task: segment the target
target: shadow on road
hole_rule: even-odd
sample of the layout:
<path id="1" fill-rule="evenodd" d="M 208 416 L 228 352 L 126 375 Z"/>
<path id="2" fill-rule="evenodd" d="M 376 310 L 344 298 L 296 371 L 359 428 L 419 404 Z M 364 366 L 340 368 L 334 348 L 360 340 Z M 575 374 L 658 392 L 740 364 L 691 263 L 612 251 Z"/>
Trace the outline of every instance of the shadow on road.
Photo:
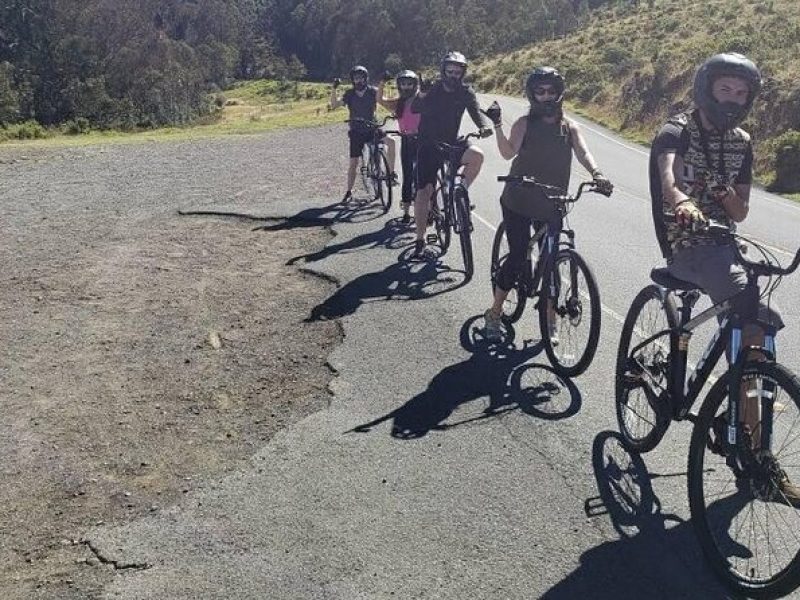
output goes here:
<path id="1" fill-rule="evenodd" d="M 386 221 L 380 230 L 359 235 L 344 242 L 328 245 L 320 251 L 291 258 L 286 265 L 293 265 L 301 260 L 306 263 L 317 262 L 335 254 L 346 253 L 353 250 L 379 248 L 395 249 L 399 250 L 409 245 L 414 239 L 413 231 L 409 225 L 402 224 L 399 219 L 391 219 Z"/>
<path id="2" fill-rule="evenodd" d="M 379 204 L 371 200 L 352 200 L 345 202 L 338 202 L 324 206 L 305 209 L 274 224 L 258 227 L 254 230 L 273 231 L 314 227 L 329 226 L 338 223 L 361 223 L 371 221 L 384 216 Z"/>
<path id="3" fill-rule="evenodd" d="M 581 405 L 581 395 L 574 383 L 561 378 L 548 366 L 527 362 L 541 352 L 541 345 L 524 345 L 519 349 L 511 343 L 490 344 L 480 339 L 479 329 L 474 324 L 483 317 L 471 317 L 462 327 L 461 334 L 462 345 L 473 353 L 467 360 L 446 367 L 431 380 L 426 390 L 414 397 L 398 408 L 369 422 L 354 427 L 351 432 L 365 433 L 383 422 L 392 421 L 391 436 L 400 439 L 417 439 L 434 430 L 441 431 L 495 417 L 514 411 L 519 411 L 535 417 L 552 420 L 567 418 L 577 413 Z M 488 404 L 479 415 L 455 421 L 447 421 L 459 406 L 483 398 L 488 398 Z"/>
<path id="4" fill-rule="evenodd" d="M 425 299 L 458 289 L 466 283 L 462 277 L 458 276 L 459 272 L 450 270 L 447 266 L 437 262 L 400 262 L 391 264 L 382 271 L 364 274 L 345 284 L 322 303 L 313 308 L 306 322 L 335 319 L 354 314 L 362 304 L 380 301 L 404 301 Z"/>
<path id="5" fill-rule="evenodd" d="M 728 594 L 718 585 L 707 568 L 696 540 L 692 525 L 673 514 L 663 514 L 660 500 L 653 491 L 652 480 L 662 477 L 671 477 L 671 485 L 686 487 L 685 473 L 659 475 L 649 473 L 641 456 L 630 453 L 623 446 L 621 437 L 617 432 L 604 431 L 595 438 L 593 446 L 593 464 L 599 495 L 585 500 L 585 512 L 590 519 L 607 517 L 621 539 L 606 542 L 583 553 L 578 568 L 541 597 L 551 599 L 597 598 L 605 599 L 636 598 L 729 598 Z"/>

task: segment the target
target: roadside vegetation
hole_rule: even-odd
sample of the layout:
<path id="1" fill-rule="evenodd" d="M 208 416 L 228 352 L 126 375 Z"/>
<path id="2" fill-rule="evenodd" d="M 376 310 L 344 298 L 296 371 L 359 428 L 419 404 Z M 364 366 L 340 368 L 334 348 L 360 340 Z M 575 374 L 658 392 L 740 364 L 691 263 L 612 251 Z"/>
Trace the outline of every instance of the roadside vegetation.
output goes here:
<path id="1" fill-rule="evenodd" d="M 762 68 L 765 84 L 761 96 L 744 127 L 753 134 L 756 144 L 758 178 L 772 190 L 782 192 L 800 192 L 800 14 L 796 0 L 708 0 L 704 2 L 681 0 L 650 0 L 636 3 L 622 3 L 594 11 L 584 25 L 561 38 L 542 42 L 480 61 L 473 71 L 479 90 L 519 95 L 526 75 L 534 65 L 551 64 L 562 70 L 567 78 L 570 107 L 640 142 L 649 143 L 666 116 L 689 106 L 691 86 L 695 69 L 705 58 L 717 52 L 736 51 L 749 55 Z"/>

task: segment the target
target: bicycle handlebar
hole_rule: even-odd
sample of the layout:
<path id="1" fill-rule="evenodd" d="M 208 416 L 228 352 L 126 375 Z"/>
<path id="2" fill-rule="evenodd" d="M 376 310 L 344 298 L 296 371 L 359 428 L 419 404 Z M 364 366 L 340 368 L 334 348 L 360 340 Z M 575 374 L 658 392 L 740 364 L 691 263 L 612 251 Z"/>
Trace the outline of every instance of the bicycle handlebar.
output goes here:
<path id="1" fill-rule="evenodd" d="M 783 276 L 791 274 L 800 266 L 800 247 L 796 252 L 792 261 L 788 267 L 784 268 L 779 265 L 771 264 L 762 260 L 758 262 L 747 259 L 741 249 L 740 244 L 736 243 L 737 237 L 757 247 L 760 245 L 746 237 L 734 233 L 729 226 L 715 220 L 709 220 L 704 223 L 695 222 L 689 225 L 693 232 L 706 232 L 718 239 L 731 242 L 738 260 L 746 269 L 751 271 L 758 276 Z M 665 221 L 680 225 L 674 215 L 665 215 Z"/>
<path id="2" fill-rule="evenodd" d="M 380 123 L 373 121 L 367 119 L 361 118 L 348 119 L 343 122 L 348 123 L 360 123 L 368 126 L 369 128 L 376 129 L 382 128 L 387 122 L 388 120 L 396 118 L 392 115 L 387 115 Z"/>
<path id="3" fill-rule="evenodd" d="M 607 197 L 611 195 L 610 191 L 598 189 L 596 182 L 592 181 L 584 181 L 580 183 L 576 195 L 571 197 L 564 189 L 538 182 L 534 177 L 528 176 L 516 176 L 508 175 L 497 177 L 497 181 L 508 183 L 522 187 L 537 187 L 543 190 L 549 198 L 566 202 L 576 202 L 583 195 L 584 190 L 601 194 Z M 547 192 L 556 192 L 554 194 Z"/>

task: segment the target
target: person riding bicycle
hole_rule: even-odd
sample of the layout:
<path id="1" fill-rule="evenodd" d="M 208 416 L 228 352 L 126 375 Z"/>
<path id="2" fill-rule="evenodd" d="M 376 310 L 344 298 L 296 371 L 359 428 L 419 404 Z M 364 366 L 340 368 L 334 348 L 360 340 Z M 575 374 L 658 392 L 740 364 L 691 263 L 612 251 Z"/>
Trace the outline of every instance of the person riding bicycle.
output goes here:
<path id="1" fill-rule="evenodd" d="M 751 60 L 739 53 L 721 53 L 708 58 L 696 71 L 693 86 L 694 108 L 669 118 L 656 137 L 651 148 L 649 172 L 653 217 L 657 239 L 671 275 L 698 286 L 716 304 L 732 297 L 744 289 L 747 281 L 744 269 L 737 261 L 732 241 L 726 242 L 697 226 L 712 220 L 733 228 L 748 216 L 752 177 L 753 152 L 750 135 L 738 126 L 749 113 L 762 85 L 761 72 Z M 755 444 L 759 434 L 759 404 L 745 400 L 740 414 Z M 764 345 L 764 329 L 749 324 L 743 332 L 743 347 Z M 784 326 L 778 311 L 763 304 L 759 307 L 759 320 L 778 330 Z M 800 489 L 785 478 L 781 483 L 782 491 L 794 502 L 800 502 Z"/>
<path id="2" fill-rule="evenodd" d="M 337 92 L 340 83 L 338 79 L 334 80 L 330 98 L 329 110 L 334 110 L 342 106 L 347 106 L 349 111 L 349 119 L 363 119 L 373 123 L 376 119 L 376 111 L 378 95 L 378 89 L 368 84 L 369 74 L 367 68 L 361 65 L 356 65 L 351 69 L 349 74 L 352 85 L 339 99 Z M 364 123 L 355 122 L 349 124 L 348 136 L 349 140 L 349 163 L 347 177 L 347 190 L 341 202 L 346 202 L 352 198 L 352 191 L 355 181 L 358 164 L 365 144 L 373 140 L 374 130 Z M 387 145 L 387 158 L 392 171 L 389 175 L 391 185 L 397 180 L 394 171 L 394 157 L 395 151 L 394 140 L 385 136 L 382 141 Z"/>
<path id="3" fill-rule="evenodd" d="M 439 171 L 445 158 L 437 143 L 456 144 L 461 120 L 466 109 L 483 137 L 488 137 L 492 132 L 480 111 L 475 92 L 463 82 L 468 64 L 463 54 L 449 51 L 440 62 L 440 79 L 428 88 L 422 88 L 412 102 L 411 111 L 421 115 L 419 127 L 419 145 L 417 157 L 417 192 L 415 200 L 416 239 L 414 253 L 416 257 L 426 256 L 425 237 L 430 204 Z M 479 148 L 465 143 L 460 157 L 454 157 L 464 168 L 462 182 L 467 189 L 479 174 L 483 161 L 483 153 Z"/>
<path id="4" fill-rule="evenodd" d="M 495 102 L 486 112 L 494 124 L 498 150 L 505 160 L 513 159 L 509 175 L 533 176 L 540 183 L 568 190 L 573 152 L 578 160 L 591 174 L 599 190 L 610 192 L 614 187 L 598 168 L 577 123 L 565 117 L 562 108 L 565 91 L 565 79 L 554 67 L 542 66 L 534 69 L 526 80 L 525 89 L 531 110 L 513 123 L 508 137 L 504 134 L 500 107 Z M 531 235 L 531 225 L 538 229 L 544 221 L 560 225 L 561 216 L 555 203 L 548 199 L 539 189 L 525 188 L 506 184 L 500 199 L 509 250 L 509 254 L 497 276 L 493 304 L 484 314 L 486 338 L 497 342 L 502 336 L 502 307 L 510 291 L 514 286 L 524 267 Z"/>
<path id="5" fill-rule="evenodd" d="M 385 76 L 378 85 L 379 95 L 378 102 L 393 114 L 397 120 L 399 129 L 402 135 L 400 153 L 401 157 L 402 175 L 401 207 L 403 212 L 402 223 L 409 223 L 411 219 L 409 212 L 411 203 L 414 199 L 413 190 L 414 167 L 416 162 L 418 147 L 418 141 L 417 137 L 420 120 L 420 115 L 411 111 L 411 105 L 419 90 L 419 77 L 413 70 L 403 70 L 396 76 L 395 81 L 399 97 L 393 98 L 386 98 L 383 87 L 388 80 Z"/>

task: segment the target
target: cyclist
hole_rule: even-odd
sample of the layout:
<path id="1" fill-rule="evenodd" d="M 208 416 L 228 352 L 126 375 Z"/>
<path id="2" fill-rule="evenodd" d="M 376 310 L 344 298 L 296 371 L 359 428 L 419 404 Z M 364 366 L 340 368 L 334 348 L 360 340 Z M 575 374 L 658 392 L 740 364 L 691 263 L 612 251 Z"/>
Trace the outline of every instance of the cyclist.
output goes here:
<path id="1" fill-rule="evenodd" d="M 737 263 L 732 243 L 723 242 L 706 231 L 687 226 L 712 220 L 734 227 L 748 216 L 752 176 L 753 153 L 750 135 L 738 126 L 748 114 L 760 90 L 762 82 L 760 71 L 750 59 L 738 53 L 724 53 L 711 56 L 696 71 L 693 86 L 694 109 L 669 118 L 656 137 L 651 148 L 649 174 L 653 216 L 657 238 L 671 275 L 699 286 L 717 304 L 744 290 L 746 282 L 745 270 Z M 740 415 L 755 444 L 760 434 L 758 400 L 750 401 L 745 398 Z M 743 346 L 763 346 L 765 330 L 753 325 L 743 331 Z M 762 304 L 759 319 L 778 330 L 784 325 L 777 311 Z M 780 487 L 793 504 L 800 502 L 800 490 L 784 474 Z M 674 215 L 676 223 L 668 223 L 664 215 Z"/>
<path id="2" fill-rule="evenodd" d="M 399 97 L 393 98 L 386 98 L 384 91 L 386 77 L 379 83 L 379 97 L 378 102 L 393 114 L 397 120 L 399 130 L 403 135 L 401 139 L 402 193 L 401 207 L 403 212 L 402 223 L 409 223 L 411 219 L 409 214 L 410 206 L 413 199 L 413 187 L 414 167 L 416 160 L 418 148 L 418 141 L 417 136 L 420 119 L 420 115 L 411 111 L 411 105 L 419 90 L 419 77 L 413 70 L 403 70 L 396 76 L 395 81 Z"/>
<path id="3" fill-rule="evenodd" d="M 350 119 L 363 119 L 371 122 L 375 122 L 378 93 L 378 89 L 368 84 L 369 74 L 367 68 L 361 65 L 356 65 L 351 69 L 349 74 L 352 88 L 345 91 L 340 99 L 337 94 L 339 80 L 335 79 L 332 87 L 330 99 L 330 110 L 334 110 L 342 106 L 348 106 Z M 347 190 L 341 202 L 346 202 L 352 198 L 352 191 L 355 181 L 358 164 L 365 144 L 371 141 L 374 133 L 365 123 L 350 123 L 348 134 L 349 140 L 349 155 L 350 159 L 347 176 Z M 387 148 L 387 157 L 392 173 L 388 174 L 390 178 L 390 185 L 397 181 L 394 171 L 395 147 L 393 139 L 384 136 L 383 140 Z"/>
<path id="4" fill-rule="evenodd" d="M 492 132 L 480 111 L 476 95 L 463 81 L 467 68 L 467 62 L 463 54 L 449 51 L 440 62 L 440 79 L 431 86 L 421 90 L 413 100 L 411 110 L 421 115 L 419 127 L 419 145 L 417 157 L 417 192 L 415 200 L 416 239 L 414 253 L 416 257 L 426 256 L 425 233 L 430 205 L 438 172 L 445 158 L 437 147 L 437 143 L 456 144 L 461 120 L 465 109 L 481 132 L 482 137 L 488 137 Z M 464 143 L 458 162 L 464 167 L 462 183 L 467 188 L 479 174 L 483 161 L 483 153 L 479 148 Z"/>
<path id="5" fill-rule="evenodd" d="M 598 188 L 610 192 L 614 187 L 598 168 L 577 123 L 565 117 L 562 108 L 565 91 L 565 79 L 555 68 L 545 66 L 535 68 L 526 79 L 525 89 L 530 105 L 529 113 L 521 117 L 512 125 L 508 136 L 504 133 L 500 107 L 495 102 L 486 112 L 494 124 L 498 150 L 505 160 L 513 159 L 509 175 L 533 176 L 539 182 L 566 190 L 569 184 L 573 152 L 578 160 L 591 174 Z M 555 203 L 549 200 L 537 189 L 506 185 L 500 199 L 509 250 L 509 255 L 497 276 L 493 305 L 484 313 L 486 338 L 497 342 L 502 336 L 502 310 L 503 304 L 525 265 L 532 224 L 537 229 L 544 221 L 560 225 L 561 218 Z M 551 339 L 557 344 L 556 332 L 551 332 Z"/>

